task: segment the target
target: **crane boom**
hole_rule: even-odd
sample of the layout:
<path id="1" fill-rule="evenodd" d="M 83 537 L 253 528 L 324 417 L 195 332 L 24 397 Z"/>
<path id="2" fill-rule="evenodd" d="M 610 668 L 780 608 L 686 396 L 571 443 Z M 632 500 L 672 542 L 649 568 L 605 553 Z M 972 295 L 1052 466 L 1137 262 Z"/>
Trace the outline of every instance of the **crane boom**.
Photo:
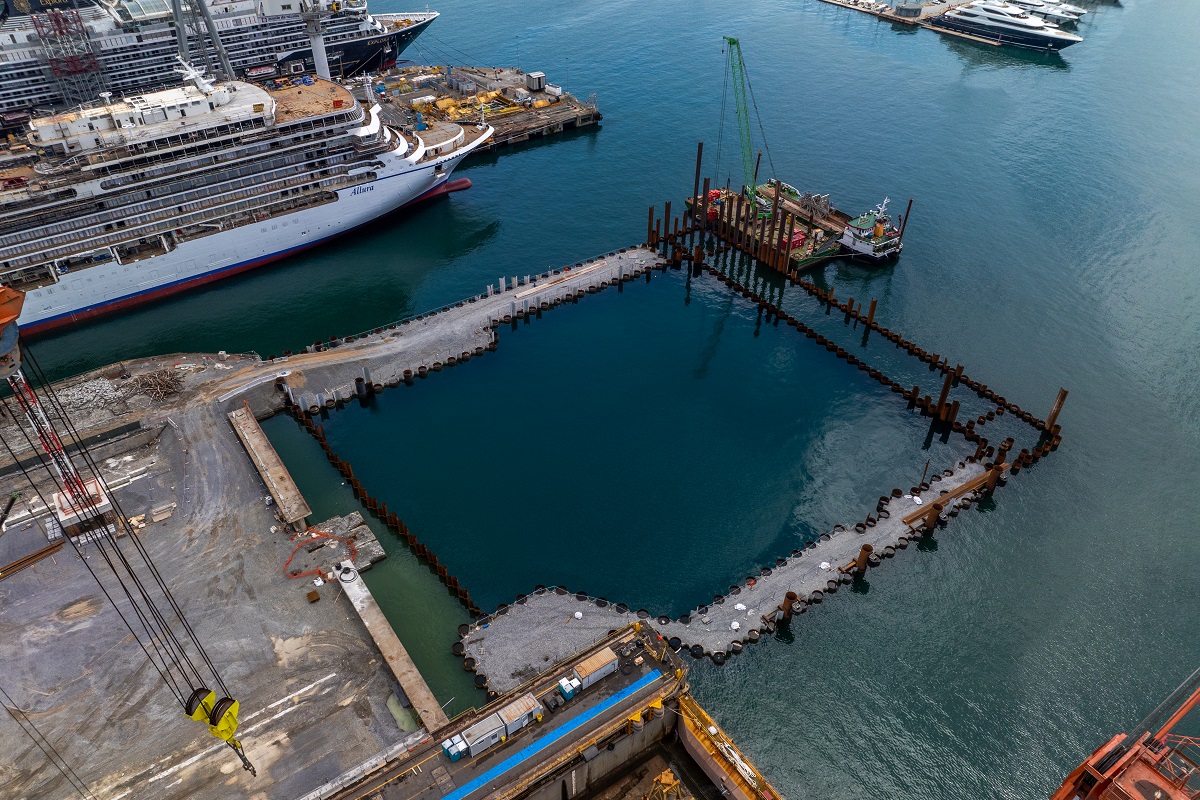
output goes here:
<path id="1" fill-rule="evenodd" d="M 734 92 L 744 176 L 745 186 L 750 195 L 754 197 L 754 164 L 748 104 L 747 100 L 748 94 L 747 90 L 744 60 L 738 39 L 725 36 L 724 40 L 729 46 L 729 64 Z"/>

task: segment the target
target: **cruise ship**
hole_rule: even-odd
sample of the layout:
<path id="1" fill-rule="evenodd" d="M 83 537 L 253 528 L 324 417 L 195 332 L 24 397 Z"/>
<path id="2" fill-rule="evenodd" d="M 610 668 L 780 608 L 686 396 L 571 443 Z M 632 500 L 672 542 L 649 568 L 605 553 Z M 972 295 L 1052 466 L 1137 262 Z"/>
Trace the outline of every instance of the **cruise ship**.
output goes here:
<path id="1" fill-rule="evenodd" d="M 0 0 L 0 123 L 19 124 L 28 119 L 21 112 L 60 108 L 94 100 L 98 91 L 107 90 L 119 96 L 169 87 L 174 81 L 178 43 L 169 0 Z M 265 18 L 256 0 L 195 0 L 207 3 L 236 75 L 230 77 L 253 79 L 311 73 L 315 67 L 306 27 L 297 15 Z M 324 37 L 331 73 L 336 78 L 393 66 L 399 54 L 439 15 L 435 12 L 370 15 L 366 0 L 341 0 L 338 11 L 324 23 Z M 205 53 L 203 44 L 191 35 L 190 53 Z"/>
<path id="2" fill-rule="evenodd" d="M 964 5 L 957 6 L 930 21 L 934 28 L 942 28 L 995 42 L 999 44 L 1041 50 L 1059 50 L 1082 41 L 1081 37 L 1062 30 L 1052 23 L 1031 14 L 1019 7 L 999 0 L 975 0 Z"/>
<path id="3" fill-rule="evenodd" d="M 462 158 L 493 135 L 492 127 L 435 122 L 407 135 L 382 123 L 379 105 L 364 109 L 344 86 L 308 77 L 275 90 L 239 81 L 216 83 L 189 67 L 182 86 L 30 120 L 27 154 L 0 162 L 0 282 L 27 293 L 19 323 L 24 333 L 36 332 L 76 322 L 213 281 L 287 256 L 370 222 L 409 203 L 470 185 L 448 179 Z"/>

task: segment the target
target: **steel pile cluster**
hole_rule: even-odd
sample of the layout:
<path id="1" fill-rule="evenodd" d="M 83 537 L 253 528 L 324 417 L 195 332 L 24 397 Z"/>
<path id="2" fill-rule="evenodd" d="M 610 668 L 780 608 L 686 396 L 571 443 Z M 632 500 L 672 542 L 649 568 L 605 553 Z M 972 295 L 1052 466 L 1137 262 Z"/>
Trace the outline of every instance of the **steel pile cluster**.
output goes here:
<path id="1" fill-rule="evenodd" d="M 836 308 L 844 315 L 844 324 L 865 326 L 863 344 L 875 333 L 938 373 L 942 383 L 938 398 L 923 393 L 918 385 L 906 387 L 706 260 L 735 249 L 730 242 L 706 242 L 703 220 L 673 220 L 667 216 L 667 233 L 659 235 L 653 226 L 646 246 L 657 248 L 668 263 L 657 263 L 647 269 L 570 292 L 564 297 L 489 318 L 494 336 L 487 350 L 496 350 L 498 326 L 531 321 L 549 308 L 633 279 L 644 271 L 648 283 L 651 269 L 682 268 L 687 261 L 690 276 L 710 275 L 756 305 L 768 324 L 784 323 L 907 401 L 907 408 L 931 419 L 931 429 L 957 434 L 976 446 L 973 454 L 958 462 L 959 469 L 976 469 L 975 476 L 940 494 L 929 503 L 913 505 L 899 487 L 880 497 L 872 514 L 851 526 L 836 525 L 833 534 L 825 534 L 729 589 L 728 597 L 752 591 L 756 584 L 801 556 L 844 533 L 863 534 L 897 512 L 894 503 L 900 500 L 903 531 L 877 552 L 867 543 L 846 564 L 838 564 L 818 589 L 800 595 L 790 590 L 760 606 L 767 611 L 745 631 L 744 642 L 751 643 L 814 604 L 913 542 L 929 536 L 939 526 L 1007 482 L 1006 478 L 1054 452 L 1063 441 L 1057 418 L 1067 394 L 1061 389 L 1050 415 L 1042 420 L 968 375 L 962 366 L 935 352 L 928 351 L 877 321 L 878 301 L 870 299 L 867 311 L 852 296 L 841 302 L 832 288 L 824 289 L 792 272 L 785 278 L 822 304 L 827 316 Z M 491 616 L 484 614 L 466 588 L 392 510 L 365 490 L 349 463 L 335 455 L 316 416 L 355 397 L 364 403 L 384 388 L 364 374 L 350 396 L 303 398 L 288 404 L 292 414 L 313 435 L 365 507 L 406 541 L 475 617 L 475 628 L 508 613 L 510 606 L 502 603 Z M 982 433 L 985 425 L 1009 413 L 1039 434 L 1036 444 L 1020 450 L 1010 462 L 1007 458 L 1016 444 L 1010 435 L 994 446 Z M 582 603 L 592 604 L 617 618 L 633 613 L 639 620 L 652 618 L 644 608 L 632 613 L 626 605 L 557 587 L 537 586 L 530 595 L 518 595 L 515 604 L 524 605 L 544 597 L 572 595 Z M 960 419 L 960 402 L 948 400 L 952 387 L 964 386 L 992 408 L 972 419 Z M 402 371 L 405 385 L 484 353 L 484 347 L 470 353 Z M 742 649 L 741 641 L 715 649 L 694 644 L 687 648 L 697 657 L 708 656 L 718 663 Z M 686 645 L 672 628 L 692 624 L 692 614 L 674 621 L 662 616 L 655 620 L 671 645 L 677 648 Z M 912 487 L 910 496 L 929 490 L 955 471 L 943 469 Z M 476 672 L 477 665 L 459 641 L 454 648 L 455 655 L 464 656 L 464 668 Z M 476 686 L 487 688 L 487 676 L 476 673 Z M 714 607 L 725 602 L 726 595 L 715 595 Z M 702 604 L 694 613 L 704 614 L 710 607 Z M 387 386 L 397 386 L 401 380 L 388 380 Z M 354 341 L 353 336 L 329 344 Z"/>

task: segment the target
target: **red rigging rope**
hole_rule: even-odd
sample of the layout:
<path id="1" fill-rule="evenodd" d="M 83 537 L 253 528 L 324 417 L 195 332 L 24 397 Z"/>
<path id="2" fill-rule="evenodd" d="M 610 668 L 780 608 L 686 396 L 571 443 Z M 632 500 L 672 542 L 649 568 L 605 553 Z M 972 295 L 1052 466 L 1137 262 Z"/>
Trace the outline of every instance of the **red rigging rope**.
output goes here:
<path id="1" fill-rule="evenodd" d="M 357 558 L 357 552 L 355 543 L 351 538 L 336 535 L 308 527 L 307 532 L 315 535 L 310 538 L 300 541 L 294 548 L 283 566 L 284 575 L 290 579 L 305 577 L 316 577 L 324 574 L 320 567 L 304 571 L 289 572 L 288 569 L 295 555 L 300 549 L 309 545 L 313 542 L 325 539 L 331 539 L 339 541 L 345 545 L 349 553 L 349 561 L 354 562 Z M 291 541 L 296 541 L 297 537 L 293 536 Z"/>

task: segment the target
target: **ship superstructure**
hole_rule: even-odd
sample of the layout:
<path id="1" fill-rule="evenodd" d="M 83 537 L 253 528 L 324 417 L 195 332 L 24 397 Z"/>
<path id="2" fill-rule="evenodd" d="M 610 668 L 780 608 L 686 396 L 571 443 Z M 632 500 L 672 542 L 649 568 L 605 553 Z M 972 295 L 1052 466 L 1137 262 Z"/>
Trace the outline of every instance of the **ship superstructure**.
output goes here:
<path id="1" fill-rule="evenodd" d="M 467 153 L 490 137 L 493 130 L 439 123 L 408 137 L 382 123 L 377 105 L 366 111 L 345 88 L 331 82 L 305 78 L 305 85 L 272 91 L 239 81 L 216 83 L 189 69 L 183 86 L 32 120 L 27 143 L 37 154 L 0 165 L 0 281 L 28 294 L 20 322 L 26 333 L 84 319 L 251 268 L 287 255 L 367 223 L 416 199 L 446 190 L 450 173 Z"/>
<path id="2" fill-rule="evenodd" d="M 170 0 L 0 0 L 0 111 L 11 125 L 23 112 L 74 105 L 94 100 L 99 90 L 108 90 L 118 96 L 163 88 L 174 83 L 172 68 L 180 50 Z M 237 77 L 251 79 L 312 73 L 314 61 L 305 24 L 298 15 L 266 17 L 256 0 L 194 0 L 206 3 Z M 392 67 L 398 55 L 439 15 L 435 12 L 371 16 L 365 0 L 341 0 L 335 13 L 324 22 L 324 39 L 332 76 L 340 77 Z M 199 65 L 216 62 L 210 43 L 192 32 L 189 36 L 191 60 Z"/>

